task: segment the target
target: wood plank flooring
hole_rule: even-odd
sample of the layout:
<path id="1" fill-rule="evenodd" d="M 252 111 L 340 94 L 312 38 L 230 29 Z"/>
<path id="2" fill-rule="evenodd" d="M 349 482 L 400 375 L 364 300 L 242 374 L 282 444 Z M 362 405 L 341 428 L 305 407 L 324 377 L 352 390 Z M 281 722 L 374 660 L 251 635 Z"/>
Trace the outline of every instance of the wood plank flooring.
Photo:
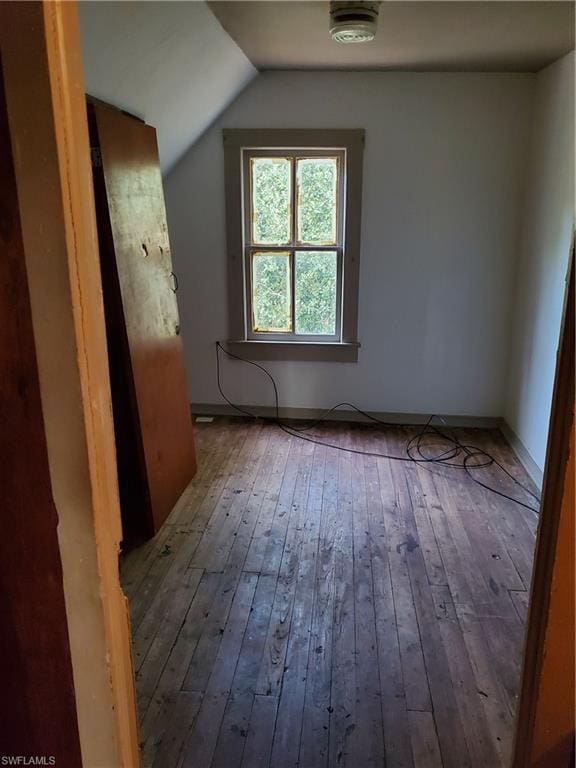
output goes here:
<path id="1" fill-rule="evenodd" d="M 537 518 L 533 513 L 479 487 L 459 469 L 423 466 L 337 450 L 291 437 L 270 423 L 217 418 L 213 424 L 196 426 L 199 471 L 156 538 L 128 554 L 122 562 L 122 580 L 131 608 L 143 765 L 152 768 L 372 768 L 494 768 L 509 765 Z M 400 455 L 415 430 L 330 423 L 316 429 L 314 434 L 335 446 Z M 498 430 L 454 430 L 460 437 L 493 453 L 522 483 L 532 484 Z M 530 502 L 514 483 L 492 467 L 477 471 L 484 481 Z"/>

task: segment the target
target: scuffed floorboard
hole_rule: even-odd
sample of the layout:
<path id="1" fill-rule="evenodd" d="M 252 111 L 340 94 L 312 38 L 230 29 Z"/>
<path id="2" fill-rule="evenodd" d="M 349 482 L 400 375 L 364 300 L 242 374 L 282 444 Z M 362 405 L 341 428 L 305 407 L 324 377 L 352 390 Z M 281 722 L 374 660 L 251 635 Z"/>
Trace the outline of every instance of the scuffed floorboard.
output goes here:
<path id="1" fill-rule="evenodd" d="M 376 767 L 399 768 L 496 768 L 507 765 L 511 752 L 523 636 L 537 520 L 533 513 L 484 490 L 457 468 L 424 466 L 335 450 L 291 437 L 270 423 L 223 419 L 197 426 L 199 472 L 155 539 L 126 556 L 121 577 L 131 606 L 143 763 L 146 768 L 288 768 Z M 338 446 L 401 456 L 414 428 L 375 428 L 333 423 L 316 428 L 314 435 Z M 490 452 L 528 486 L 531 482 L 498 431 L 456 429 L 453 434 Z M 495 469 L 475 470 L 482 480 L 526 501 L 530 498 Z"/>

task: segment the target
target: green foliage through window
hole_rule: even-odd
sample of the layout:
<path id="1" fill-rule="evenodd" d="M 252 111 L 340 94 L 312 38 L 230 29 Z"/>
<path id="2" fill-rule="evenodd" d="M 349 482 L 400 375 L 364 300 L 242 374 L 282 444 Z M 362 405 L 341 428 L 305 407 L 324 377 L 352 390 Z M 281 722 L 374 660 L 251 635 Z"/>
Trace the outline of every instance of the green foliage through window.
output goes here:
<path id="1" fill-rule="evenodd" d="M 295 322 L 297 334 L 322 335 L 334 335 L 336 328 L 337 256 L 336 252 L 321 251 L 317 252 L 305 251 L 297 251 L 295 255 L 296 260 L 295 279 Z"/>
<path id="2" fill-rule="evenodd" d="M 258 244 L 275 245 L 287 244 L 291 238 L 291 223 L 290 219 L 291 205 L 291 170 L 292 160 L 284 158 L 252 158 L 251 164 L 252 170 L 252 217 L 252 232 L 253 242 Z"/>
<path id="3" fill-rule="evenodd" d="M 253 330 L 263 332 L 289 332 L 291 328 L 291 306 L 290 253 L 254 253 L 252 259 L 253 311 Z"/>
<path id="4" fill-rule="evenodd" d="M 337 158 L 307 158 L 297 160 L 298 218 L 298 241 L 302 243 L 320 245 L 329 245 L 336 243 L 336 204 L 337 182 Z"/>

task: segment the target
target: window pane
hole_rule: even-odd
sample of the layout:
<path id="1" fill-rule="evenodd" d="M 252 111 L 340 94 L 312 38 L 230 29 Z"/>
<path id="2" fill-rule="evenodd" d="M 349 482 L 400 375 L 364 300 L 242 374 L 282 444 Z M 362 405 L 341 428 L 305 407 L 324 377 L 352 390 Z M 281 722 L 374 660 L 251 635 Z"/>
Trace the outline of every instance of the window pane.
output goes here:
<path id="1" fill-rule="evenodd" d="M 337 253 L 333 251 L 327 252 L 310 252 L 296 251 L 295 281 L 296 334 L 332 335 L 336 334 L 337 261 Z"/>
<path id="2" fill-rule="evenodd" d="M 253 253 L 252 258 L 252 288 L 253 332 L 290 332 L 292 328 L 291 313 L 291 294 L 290 257 L 288 253 Z"/>
<path id="3" fill-rule="evenodd" d="M 311 158 L 297 160 L 298 217 L 298 242 L 310 244 L 336 244 L 336 219 L 338 164 L 337 158 Z"/>
<path id="4" fill-rule="evenodd" d="M 258 244 L 279 245 L 289 243 L 291 239 L 291 160 L 284 158 L 251 158 L 252 200 L 252 242 Z"/>

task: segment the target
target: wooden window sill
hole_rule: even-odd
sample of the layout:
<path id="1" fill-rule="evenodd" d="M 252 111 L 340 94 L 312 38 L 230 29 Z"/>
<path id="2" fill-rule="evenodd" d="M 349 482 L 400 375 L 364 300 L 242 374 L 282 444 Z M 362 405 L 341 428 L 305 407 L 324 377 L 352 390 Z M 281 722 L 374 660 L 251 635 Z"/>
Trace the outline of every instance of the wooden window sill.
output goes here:
<path id="1" fill-rule="evenodd" d="M 275 360 L 325 362 L 344 362 L 355 363 L 358 359 L 358 351 L 360 344 L 356 342 L 325 342 L 271 341 L 247 340 L 230 340 L 225 343 L 228 349 L 232 352 L 248 359 L 263 360 Z"/>

